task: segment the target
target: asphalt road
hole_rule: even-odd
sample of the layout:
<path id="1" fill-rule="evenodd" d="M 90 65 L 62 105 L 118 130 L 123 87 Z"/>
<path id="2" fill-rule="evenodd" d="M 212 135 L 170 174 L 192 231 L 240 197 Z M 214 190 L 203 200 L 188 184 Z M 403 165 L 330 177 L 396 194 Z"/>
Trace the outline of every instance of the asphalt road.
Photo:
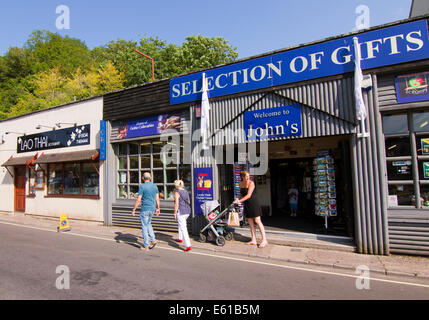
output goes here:
<path id="1" fill-rule="evenodd" d="M 247 301 L 251 300 L 328 299 L 357 299 L 372 300 L 395 299 L 429 299 L 429 280 L 370 275 L 369 279 L 360 279 L 365 288 L 359 290 L 356 285 L 357 273 L 288 263 L 284 262 L 212 253 L 202 250 L 195 250 L 185 253 L 178 249 L 175 244 L 162 243 L 149 252 L 142 251 L 134 243 L 120 242 L 110 239 L 64 233 L 0 223 L 0 300 L 16 299 L 69 300 L 99 300 L 104 299 L 129 300 L 220 300 Z"/>

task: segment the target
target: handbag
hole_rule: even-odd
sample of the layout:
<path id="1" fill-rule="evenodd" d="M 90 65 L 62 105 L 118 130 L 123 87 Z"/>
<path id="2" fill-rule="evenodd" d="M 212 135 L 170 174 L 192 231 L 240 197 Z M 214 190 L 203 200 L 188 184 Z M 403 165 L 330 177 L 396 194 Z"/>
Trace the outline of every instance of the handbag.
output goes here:
<path id="1" fill-rule="evenodd" d="M 238 227 L 240 226 L 240 222 L 239 218 L 238 213 L 236 210 L 232 210 L 229 214 L 228 221 L 228 226 L 233 227 Z"/>

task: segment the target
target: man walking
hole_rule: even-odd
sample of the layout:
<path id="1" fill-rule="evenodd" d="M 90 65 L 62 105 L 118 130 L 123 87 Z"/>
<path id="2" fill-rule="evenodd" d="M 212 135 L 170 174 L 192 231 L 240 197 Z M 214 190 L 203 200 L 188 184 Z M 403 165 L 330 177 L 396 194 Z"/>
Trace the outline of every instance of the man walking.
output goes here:
<path id="1" fill-rule="evenodd" d="M 159 194 L 157 186 L 151 182 L 151 177 L 150 173 L 146 172 L 143 175 L 144 183 L 139 186 L 139 192 L 132 213 L 133 216 L 135 216 L 135 212 L 139 204 L 141 203 L 140 218 L 142 226 L 142 232 L 144 243 L 144 250 L 148 250 L 153 248 L 159 241 L 155 239 L 155 235 L 151 224 L 153 215 L 155 213 L 157 217 L 160 213 L 160 205 Z M 151 242 L 149 245 L 149 237 Z"/>

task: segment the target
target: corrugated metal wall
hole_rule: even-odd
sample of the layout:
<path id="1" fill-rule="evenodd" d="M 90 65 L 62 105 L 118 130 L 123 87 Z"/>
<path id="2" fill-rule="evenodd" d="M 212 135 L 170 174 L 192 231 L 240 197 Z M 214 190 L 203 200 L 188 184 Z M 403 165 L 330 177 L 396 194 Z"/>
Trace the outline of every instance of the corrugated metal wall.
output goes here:
<path id="1" fill-rule="evenodd" d="M 380 132 L 376 129 L 380 124 L 380 118 L 375 110 L 374 95 L 373 89 L 365 93 L 366 104 L 370 110 L 367 126 L 372 136 L 368 139 L 356 139 L 356 123 L 354 101 L 354 85 L 352 76 L 322 82 L 311 82 L 304 85 L 284 88 L 276 90 L 242 96 L 231 97 L 227 99 L 214 99 L 211 103 L 211 132 L 213 136 L 212 145 L 245 143 L 244 131 L 234 136 L 230 135 L 225 137 L 218 134 L 221 129 L 229 129 L 231 133 L 244 128 L 242 114 L 246 111 L 282 106 L 298 103 L 302 104 L 302 136 L 298 138 L 285 137 L 284 140 L 335 135 L 352 135 L 351 154 L 353 172 L 355 208 L 355 239 L 359 252 L 373 254 L 388 254 L 387 223 L 383 192 L 383 188 L 380 184 L 383 176 L 383 167 L 380 167 L 380 157 L 379 150 Z M 213 156 L 201 157 L 201 153 L 195 151 L 193 159 L 195 166 L 212 166 L 216 172 Z M 193 121 L 193 128 L 199 128 L 199 121 Z"/>
<path id="2" fill-rule="evenodd" d="M 389 209 L 387 210 L 390 253 L 402 253 L 424 255 L 429 255 L 429 212 L 424 210 L 414 209 L 398 209 Z M 397 103 L 395 84 L 395 75 L 386 75 L 379 78 L 378 85 L 379 109 L 381 113 L 395 111 L 404 111 L 409 109 L 420 110 L 422 109 L 429 110 L 429 102 L 427 101 L 402 104 Z M 381 148 L 384 151 L 384 134 Z M 384 183 L 387 184 L 387 177 Z"/>
<path id="3" fill-rule="evenodd" d="M 377 107 L 377 95 L 376 76 L 373 74 L 373 86 L 371 90 L 364 92 L 364 99 L 368 112 L 368 116 L 365 121 L 367 130 L 370 134 L 370 138 L 359 138 L 355 134 L 352 139 L 352 154 L 354 183 L 355 211 L 355 234 L 358 251 L 362 253 L 373 254 L 389 254 L 389 246 L 387 230 L 386 196 L 384 184 L 385 168 L 384 158 L 380 144 L 382 139 L 381 135 L 381 119 Z"/>
<path id="4" fill-rule="evenodd" d="M 353 89 L 353 80 L 351 77 L 327 82 L 315 83 L 297 87 L 282 89 L 266 93 L 259 93 L 251 95 L 232 98 L 225 100 L 216 100 L 211 103 L 211 125 L 214 145 L 245 143 L 246 141 L 242 130 L 244 127 L 242 114 L 246 111 L 277 107 L 299 103 L 302 104 L 302 134 L 299 138 L 317 137 L 321 136 L 350 134 L 354 131 L 355 125 L 355 121 L 354 116 L 347 106 L 353 105 L 353 94 L 350 95 Z M 224 137 L 221 133 L 221 128 L 237 134 Z M 280 140 L 294 139 L 297 137 L 287 137 Z"/>

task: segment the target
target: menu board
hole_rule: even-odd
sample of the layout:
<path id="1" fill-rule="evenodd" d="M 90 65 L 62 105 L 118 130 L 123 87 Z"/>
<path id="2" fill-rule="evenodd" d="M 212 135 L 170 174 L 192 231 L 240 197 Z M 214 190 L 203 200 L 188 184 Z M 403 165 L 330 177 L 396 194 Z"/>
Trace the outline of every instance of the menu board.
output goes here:
<path id="1" fill-rule="evenodd" d="M 319 216 L 324 216 L 328 217 L 337 216 L 336 186 L 335 177 L 334 160 L 329 150 L 320 150 L 313 162 L 314 176 L 315 202 L 315 214 Z"/>

